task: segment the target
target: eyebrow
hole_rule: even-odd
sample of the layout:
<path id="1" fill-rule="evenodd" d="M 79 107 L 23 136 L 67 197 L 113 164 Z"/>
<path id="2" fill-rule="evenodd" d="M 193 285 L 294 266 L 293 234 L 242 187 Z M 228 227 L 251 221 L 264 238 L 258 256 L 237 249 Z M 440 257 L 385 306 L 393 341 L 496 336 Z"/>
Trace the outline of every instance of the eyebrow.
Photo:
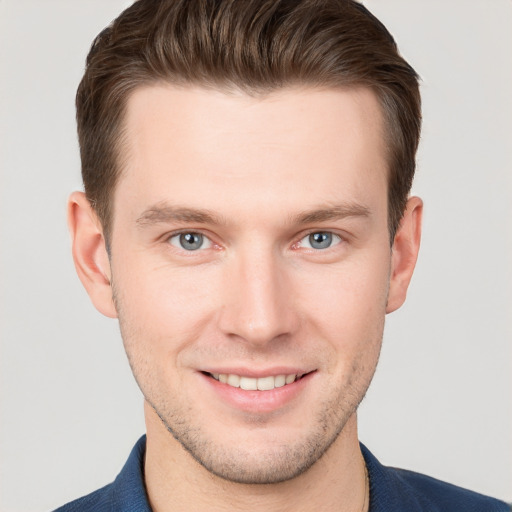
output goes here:
<path id="1" fill-rule="evenodd" d="M 349 217 L 369 217 L 371 214 L 371 210 L 363 205 L 355 203 L 334 205 L 330 207 L 305 211 L 300 213 L 292 218 L 293 223 L 298 224 L 307 224 L 337 220 L 340 220 Z"/>
<path id="2" fill-rule="evenodd" d="M 205 224 L 226 224 L 225 220 L 209 210 L 203 209 L 195 209 L 184 207 L 177 207 L 164 204 L 156 204 L 143 212 L 136 220 L 136 224 L 141 227 L 154 224 L 162 223 L 181 222 Z"/>
<path id="3" fill-rule="evenodd" d="M 175 206 L 159 203 L 148 208 L 137 218 L 136 223 L 139 227 L 162 223 L 182 222 L 191 223 L 219 225 L 226 225 L 228 221 L 209 210 Z M 338 220 L 349 217 L 369 217 L 371 213 L 370 209 L 363 205 L 355 203 L 349 203 L 309 210 L 301 212 L 291 217 L 291 224 L 299 225 Z"/>

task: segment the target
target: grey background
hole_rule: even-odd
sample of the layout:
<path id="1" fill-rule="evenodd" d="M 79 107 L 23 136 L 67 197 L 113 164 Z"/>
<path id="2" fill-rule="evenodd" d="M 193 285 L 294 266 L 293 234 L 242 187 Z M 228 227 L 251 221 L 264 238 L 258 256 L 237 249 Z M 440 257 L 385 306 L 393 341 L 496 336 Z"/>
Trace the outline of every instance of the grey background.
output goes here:
<path id="1" fill-rule="evenodd" d="M 512 501 L 512 363 L 511 359 L 512 257 L 512 127 L 512 3 L 508 0 L 374 0 L 365 2 L 394 34 L 404 55 L 422 75 L 425 121 L 415 192 L 426 200 L 422 250 L 406 306 L 388 318 L 382 358 L 374 382 L 360 412 L 360 438 L 386 464 L 409 468 Z M 81 187 L 74 119 L 74 96 L 91 39 L 130 2 L 117 0 L 0 0 L 0 259 L 0 429 L 0 511 L 21 512 L 48 510 L 111 481 L 121 468 L 133 443 L 144 430 L 141 399 L 126 362 L 116 322 L 103 317 L 92 308 L 72 266 L 65 220 L 65 204 L 69 192 Z"/>

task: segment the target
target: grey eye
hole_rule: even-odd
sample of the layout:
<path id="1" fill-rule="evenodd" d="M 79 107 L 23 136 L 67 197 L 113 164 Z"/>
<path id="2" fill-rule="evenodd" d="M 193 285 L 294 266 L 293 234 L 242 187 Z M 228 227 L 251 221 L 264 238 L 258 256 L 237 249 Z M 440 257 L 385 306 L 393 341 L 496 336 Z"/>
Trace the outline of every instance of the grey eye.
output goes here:
<path id="1" fill-rule="evenodd" d="M 330 232 L 315 232 L 310 234 L 301 240 L 301 246 L 304 247 L 319 250 L 328 248 L 341 242 L 341 237 L 337 235 Z"/>
<path id="2" fill-rule="evenodd" d="M 318 232 L 320 233 L 313 233 L 309 235 L 309 241 L 312 248 L 319 249 L 324 249 L 329 247 L 332 243 L 332 234 L 330 233 Z"/>
<path id="3" fill-rule="evenodd" d="M 187 233 L 181 233 L 173 236 L 169 238 L 170 244 L 178 248 L 183 249 L 187 251 L 195 251 L 201 249 L 205 249 L 210 247 L 211 243 L 209 239 L 205 237 L 200 233 L 194 232 L 189 232 Z"/>

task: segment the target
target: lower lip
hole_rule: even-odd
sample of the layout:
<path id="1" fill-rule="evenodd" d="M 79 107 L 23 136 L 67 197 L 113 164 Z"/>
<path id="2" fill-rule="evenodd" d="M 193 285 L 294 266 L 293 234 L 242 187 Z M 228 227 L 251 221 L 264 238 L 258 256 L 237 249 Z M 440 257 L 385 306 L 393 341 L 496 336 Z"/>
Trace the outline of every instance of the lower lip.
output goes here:
<path id="1" fill-rule="evenodd" d="M 285 406 L 298 397 L 298 396 L 309 383 L 315 372 L 311 372 L 292 383 L 284 386 L 265 391 L 253 390 L 245 390 L 228 385 L 200 372 L 201 377 L 206 381 L 220 398 L 230 406 L 243 411 L 257 413 L 273 412 Z"/>

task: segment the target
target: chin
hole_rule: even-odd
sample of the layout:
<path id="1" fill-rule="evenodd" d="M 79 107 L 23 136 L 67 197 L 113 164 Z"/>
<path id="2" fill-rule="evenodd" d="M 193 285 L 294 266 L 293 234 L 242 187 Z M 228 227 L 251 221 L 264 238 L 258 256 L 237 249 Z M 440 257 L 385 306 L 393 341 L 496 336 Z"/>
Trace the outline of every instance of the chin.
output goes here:
<path id="1" fill-rule="evenodd" d="M 316 464 L 338 439 L 348 421 L 354 414 L 358 404 L 352 404 L 352 407 L 343 410 L 331 407 L 323 408 L 323 413 L 317 413 L 316 420 L 310 417 L 308 422 L 301 422 L 302 426 L 290 432 L 290 428 L 277 427 L 267 423 L 253 422 L 250 426 L 230 427 L 222 425 L 203 425 L 192 428 L 190 421 L 186 424 L 174 415 L 162 414 L 152 406 L 165 428 L 193 459 L 210 473 L 224 480 L 235 483 L 267 485 L 289 481 L 306 472 Z M 217 434 L 223 428 L 230 433 L 223 439 L 219 439 Z"/>

